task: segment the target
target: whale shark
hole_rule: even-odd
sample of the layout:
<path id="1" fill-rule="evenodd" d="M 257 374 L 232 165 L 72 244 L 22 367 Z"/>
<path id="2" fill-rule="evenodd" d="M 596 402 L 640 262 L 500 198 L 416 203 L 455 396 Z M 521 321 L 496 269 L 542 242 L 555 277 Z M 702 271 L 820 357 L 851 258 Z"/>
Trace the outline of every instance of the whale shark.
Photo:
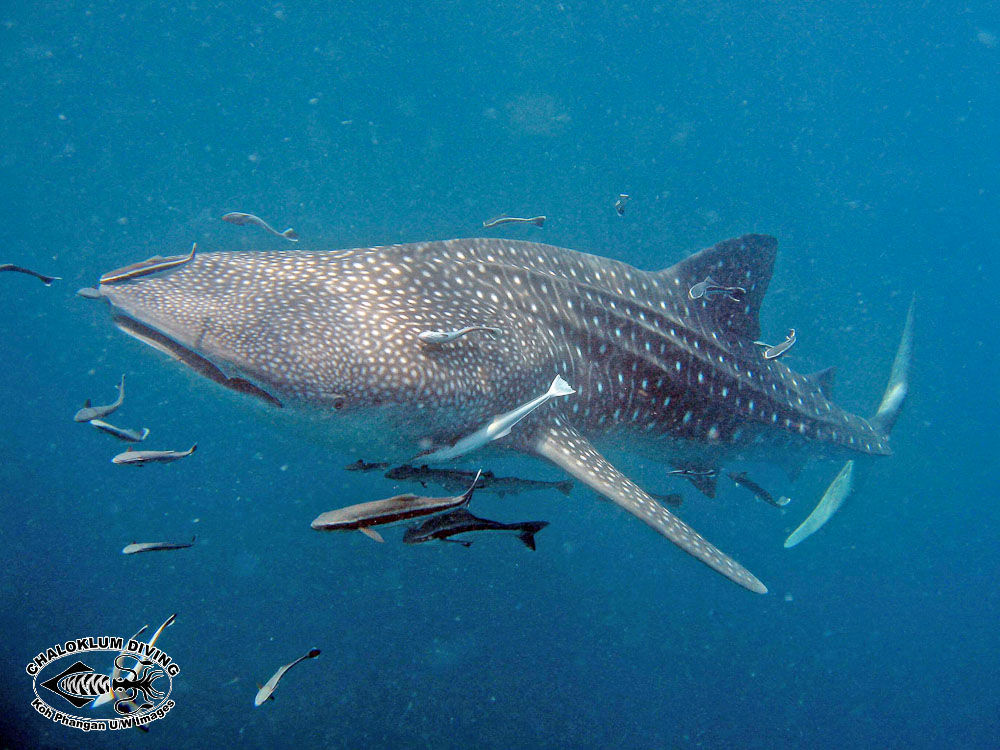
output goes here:
<path id="1" fill-rule="evenodd" d="M 853 458 L 888 455 L 890 419 L 866 419 L 841 409 L 830 398 L 828 373 L 812 376 L 795 372 L 781 360 L 761 357 L 759 311 L 773 271 L 778 240 L 768 235 L 750 234 L 718 243 L 660 271 L 644 271 L 613 259 L 537 243 L 499 239 L 459 239 L 331 251 L 201 252 L 182 265 L 158 273 L 101 284 L 94 295 L 109 301 L 117 327 L 225 387 L 255 398 L 268 407 L 317 419 L 332 445 L 384 461 L 410 462 L 421 455 L 453 456 L 451 448 L 501 414 L 541 394 L 556 375 L 576 392 L 555 397 L 529 414 L 506 435 L 471 454 L 478 463 L 484 452 L 515 451 L 546 459 L 653 528 L 690 555 L 750 591 L 766 594 L 766 586 L 740 563 L 716 547 L 620 471 L 602 454 L 608 447 L 633 451 L 666 467 L 712 468 L 730 460 L 772 456 Z M 500 328 L 498 336 L 464 337 L 433 347 L 420 344 L 421 331 L 457 330 L 470 325 Z M 741 289 L 740 295 L 706 295 L 692 300 L 689 290 L 709 276 L 719 285 Z"/>

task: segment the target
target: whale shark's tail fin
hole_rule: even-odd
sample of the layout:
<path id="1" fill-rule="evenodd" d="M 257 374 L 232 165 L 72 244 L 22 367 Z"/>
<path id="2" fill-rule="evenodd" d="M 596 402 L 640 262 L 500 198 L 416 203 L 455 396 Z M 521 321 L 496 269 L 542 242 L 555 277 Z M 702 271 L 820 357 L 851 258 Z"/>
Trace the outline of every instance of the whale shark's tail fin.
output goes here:
<path id="1" fill-rule="evenodd" d="M 892 430 L 903 406 L 908 391 L 910 366 L 912 358 L 912 348 L 915 300 L 914 296 L 909 306 L 903 332 L 885 392 L 875 415 L 870 421 L 874 427 L 887 434 Z"/>
<path id="2" fill-rule="evenodd" d="M 888 435 L 897 421 L 908 393 L 910 364 L 912 359 L 915 296 L 909 306 L 903 331 L 886 389 L 876 413 L 869 421 L 879 432 Z M 834 514 L 852 493 L 857 485 L 855 459 L 846 462 L 824 493 L 818 504 L 801 525 L 792 532 L 783 544 L 785 548 L 793 547 L 820 529 Z"/>

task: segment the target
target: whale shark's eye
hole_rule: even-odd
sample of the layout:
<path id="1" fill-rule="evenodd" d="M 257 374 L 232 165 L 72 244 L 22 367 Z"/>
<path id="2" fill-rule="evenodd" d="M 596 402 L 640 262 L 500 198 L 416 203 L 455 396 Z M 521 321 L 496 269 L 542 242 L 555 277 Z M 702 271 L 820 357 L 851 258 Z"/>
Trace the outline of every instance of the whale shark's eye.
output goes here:
<path id="1" fill-rule="evenodd" d="M 337 397 L 333 402 L 333 408 L 339 410 L 344 406 L 345 400 L 343 397 Z"/>

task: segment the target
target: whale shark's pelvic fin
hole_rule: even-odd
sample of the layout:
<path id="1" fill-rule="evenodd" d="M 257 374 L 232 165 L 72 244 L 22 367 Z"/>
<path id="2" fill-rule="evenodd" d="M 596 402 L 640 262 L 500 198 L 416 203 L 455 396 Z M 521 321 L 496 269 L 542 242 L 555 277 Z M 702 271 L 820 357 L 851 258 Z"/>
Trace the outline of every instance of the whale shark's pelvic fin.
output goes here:
<path id="1" fill-rule="evenodd" d="M 912 359 L 915 296 L 909 306 L 902 335 L 885 392 L 875 415 L 869 422 L 877 429 L 888 435 L 897 421 L 908 392 L 910 363 Z M 815 508 L 796 530 L 784 541 L 784 548 L 794 547 L 820 529 L 843 504 L 859 484 L 854 459 L 846 462 L 826 490 Z"/>
<path id="2" fill-rule="evenodd" d="M 605 459 L 584 436 L 557 416 L 538 426 L 531 437 L 530 451 L 551 461 L 579 480 L 643 521 L 685 551 L 736 583 L 756 593 L 767 593 L 766 587 L 746 569 L 713 546 L 687 525 L 659 504 L 649 495 Z"/>

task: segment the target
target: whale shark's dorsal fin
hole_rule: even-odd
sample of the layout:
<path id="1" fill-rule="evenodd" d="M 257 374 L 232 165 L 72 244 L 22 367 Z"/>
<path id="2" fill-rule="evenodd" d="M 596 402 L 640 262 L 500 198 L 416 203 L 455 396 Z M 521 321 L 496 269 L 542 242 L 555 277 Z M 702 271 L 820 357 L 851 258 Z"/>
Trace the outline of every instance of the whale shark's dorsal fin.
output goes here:
<path id="1" fill-rule="evenodd" d="M 714 326 L 713 330 L 727 330 L 742 338 L 757 339 L 760 335 L 759 310 L 772 275 L 777 249 L 777 240 L 772 236 L 752 234 L 724 241 L 694 254 L 657 274 L 668 286 L 686 297 L 690 288 L 710 276 L 715 283 L 722 286 L 739 287 L 746 290 L 739 303 L 726 298 L 687 300 L 687 304 L 709 318 L 708 323 Z"/>
<path id="2" fill-rule="evenodd" d="M 531 438 L 530 450 L 556 464 L 576 478 L 646 523 L 685 551 L 736 583 L 756 593 L 767 593 L 766 587 L 747 570 L 708 542 L 690 527 L 668 511 L 603 457 L 586 438 L 558 417 L 536 427 Z"/>

